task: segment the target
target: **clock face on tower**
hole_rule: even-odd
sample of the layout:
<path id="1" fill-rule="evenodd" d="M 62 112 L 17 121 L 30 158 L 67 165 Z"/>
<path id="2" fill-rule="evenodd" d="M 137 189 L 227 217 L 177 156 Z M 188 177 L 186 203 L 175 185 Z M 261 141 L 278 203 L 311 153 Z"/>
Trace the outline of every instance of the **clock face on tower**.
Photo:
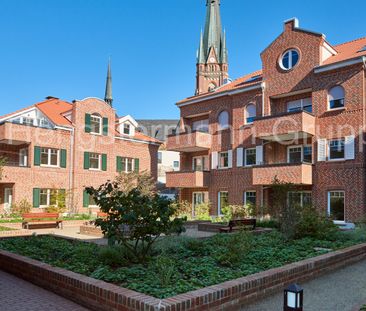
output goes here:
<path id="1" fill-rule="evenodd" d="M 210 63 L 214 63 L 216 61 L 214 57 L 212 57 L 209 59 Z"/>

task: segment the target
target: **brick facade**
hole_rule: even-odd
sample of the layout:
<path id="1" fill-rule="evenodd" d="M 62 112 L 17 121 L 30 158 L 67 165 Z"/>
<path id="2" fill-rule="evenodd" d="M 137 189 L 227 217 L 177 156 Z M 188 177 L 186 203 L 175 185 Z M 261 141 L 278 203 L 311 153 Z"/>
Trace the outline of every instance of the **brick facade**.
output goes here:
<path id="1" fill-rule="evenodd" d="M 218 206 L 218 192 L 227 190 L 230 204 L 243 204 L 244 191 L 256 191 L 256 204 L 258 210 L 272 204 L 270 183 L 277 175 L 281 180 L 293 183 L 301 189 L 311 192 L 313 205 L 324 212 L 329 210 L 329 192 L 338 191 L 344 192 L 344 222 L 355 221 L 366 215 L 366 189 L 365 154 L 363 150 L 363 139 L 366 116 L 365 103 L 365 76 L 366 52 L 358 52 L 366 42 L 364 38 L 333 47 L 326 41 L 324 35 L 299 28 L 297 19 L 285 22 L 283 32 L 261 53 L 262 63 L 262 70 L 234 81 L 212 92 L 191 97 L 177 103 L 181 114 L 180 133 L 168 139 L 168 149 L 174 146 L 181 152 L 181 167 L 187 169 L 192 166 L 192 156 L 199 152 L 208 155 L 210 160 L 209 185 L 202 190 L 208 192 L 212 207 L 211 214 L 217 216 Z M 211 145 L 202 151 L 193 139 L 189 140 L 189 135 L 195 135 L 192 126 L 196 118 L 204 118 L 208 120 Z M 309 163 L 289 163 L 289 146 L 298 146 L 304 148 L 312 147 L 312 154 Z M 352 142 L 344 148 L 344 159 L 333 161 L 329 160 L 329 145 L 331 139 L 343 139 Z M 264 151 L 258 152 L 263 156 L 252 166 L 247 166 L 236 158 L 246 149 L 259 147 Z M 340 109 L 330 109 L 329 91 L 336 86 L 341 86 L 344 91 L 344 107 Z M 212 166 L 216 154 L 227 150 L 233 154 L 230 167 L 223 169 Z M 299 54 L 298 64 L 288 70 L 283 69 L 280 64 L 284 54 L 294 48 Z M 288 112 L 288 103 L 311 98 L 311 112 L 301 111 Z M 229 113 L 229 129 L 220 130 L 218 122 L 219 114 L 224 110 Z M 248 104 L 255 104 L 256 115 L 253 123 L 246 124 L 246 108 Z M 181 190 L 181 198 L 192 202 L 191 193 L 201 189 L 184 187 Z M 183 149 L 179 150 L 180 137 L 185 135 L 185 144 L 191 141 L 191 150 Z M 318 148 L 320 141 L 325 141 L 327 160 L 318 158 L 323 149 Z M 172 173 L 169 186 L 180 185 Z"/>
<path id="2" fill-rule="evenodd" d="M 157 176 L 157 153 L 161 142 L 137 132 L 132 136 L 123 135 L 119 133 L 116 111 L 102 100 L 95 98 L 89 98 L 69 104 L 72 123 L 68 125 L 43 128 L 21 124 L 17 124 L 7 121 L 0 124 L 0 156 L 5 156 L 7 163 L 4 167 L 0 184 L 1 199 L 0 204 L 0 214 L 4 208 L 4 188 L 12 188 L 12 204 L 24 199 L 31 203 L 34 202 L 34 189 L 64 189 L 69 193 L 67 200 L 68 207 L 76 212 L 88 212 L 83 199 L 85 186 L 99 186 L 108 180 L 112 180 L 118 175 L 117 168 L 117 156 L 134 159 L 138 159 L 139 171 L 148 171 L 156 180 Z M 42 148 L 52 148 L 65 151 L 66 155 L 65 167 L 58 165 L 54 167 L 36 165 L 34 157 L 36 145 Z M 86 114 L 96 114 L 108 120 L 108 133 L 98 135 L 86 132 Z M 106 169 L 95 170 L 85 169 L 84 164 L 85 152 L 106 154 Z M 19 164 L 19 152 L 23 148 L 27 148 L 27 164 L 21 168 Z M 51 109 L 55 104 L 52 98 L 47 104 Z M 33 211 L 39 210 L 38 206 Z"/>

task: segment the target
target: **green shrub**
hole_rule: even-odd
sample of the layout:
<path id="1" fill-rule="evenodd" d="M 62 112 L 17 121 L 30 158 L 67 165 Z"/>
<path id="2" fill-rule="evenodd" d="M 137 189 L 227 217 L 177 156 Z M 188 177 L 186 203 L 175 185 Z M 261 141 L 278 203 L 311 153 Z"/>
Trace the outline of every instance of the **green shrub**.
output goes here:
<path id="1" fill-rule="evenodd" d="M 192 255 L 197 256 L 204 256 L 206 253 L 205 242 L 204 244 L 203 240 L 197 239 L 192 239 L 194 238 L 185 240 L 184 245 L 185 248 L 191 252 L 192 252 Z"/>
<path id="2" fill-rule="evenodd" d="M 121 267 L 127 265 L 130 259 L 126 251 L 123 247 L 117 246 L 109 246 L 105 247 L 102 247 L 100 250 L 98 255 L 101 262 L 111 267 Z"/>
<path id="3" fill-rule="evenodd" d="M 252 204 L 248 204 L 244 205 L 228 205 L 222 208 L 223 219 L 225 222 L 229 222 L 230 220 L 237 219 L 242 219 L 251 217 L 255 216 L 255 206 Z"/>
<path id="4" fill-rule="evenodd" d="M 262 220 L 257 220 L 257 226 L 260 227 L 265 228 L 269 228 L 278 229 L 279 227 L 279 222 L 273 219 L 264 219 Z"/>
<path id="5" fill-rule="evenodd" d="M 150 267 L 150 268 L 152 272 L 156 277 L 158 281 L 161 286 L 166 286 L 171 285 L 174 279 L 174 276 L 178 274 L 178 273 L 175 261 L 171 258 L 168 257 L 164 255 L 161 255 L 156 258 Z"/>
<path id="6" fill-rule="evenodd" d="M 204 202 L 206 203 L 197 204 L 199 205 L 195 206 L 195 219 L 198 220 L 204 221 L 211 220 L 210 213 L 210 203 L 208 202 Z"/>
<path id="7" fill-rule="evenodd" d="M 12 205 L 12 216 L 17 217 L 21 217 L 23 213 L 28 213 L 30 212 L 32 208 L 32 204 L 27 201 L 26 199 L 22 199 L 22 200 Z"/>
<path id="8" fill-rule="evenodd" d="M 175 216 L 180 217 L 186 217 L 189 219 L 193 218 L 192 217 L 192 204 L 187 201 L 174 201 L 172 204 L 173 208 L 177 211 L 176 212 Z"/>
<path id="9" fill-rule="evenodd" d="M 299 220 L 296 226 L 295 238 L 300 238 L 309 237 L 321 240 L 323 239 L 328 240 L 334 239 L 337 232 L 337 227 L 331 219 L 319 213 L 315 208 L 311 206 L 307 206 L 302 209 L 299 214 Z"/>

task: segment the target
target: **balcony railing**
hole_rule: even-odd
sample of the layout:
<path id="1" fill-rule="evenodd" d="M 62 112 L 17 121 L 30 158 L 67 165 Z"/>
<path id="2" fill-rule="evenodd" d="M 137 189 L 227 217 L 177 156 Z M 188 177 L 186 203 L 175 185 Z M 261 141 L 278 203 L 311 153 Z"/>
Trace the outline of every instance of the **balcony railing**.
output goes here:
<path id="1" fill-rule="evenodd" d="M 167 149 L 171 151 L 184 152 L 191 152 L 202 151 L 207 150 L 211 148 L 212 138 L 211 134 L 204 132 L 197 131 L 193 132 L 180 133 L 173 135 L 169 135 L 167 141 Z"/>
<path id="2" fill-rule="evenodd" d="M 169 188 L 206 188 L 209 186 L 210 178 L 210 171 L 179 171 L 177 172 L 168 172 L 166 175 L 166 186 Z"/>
<path id="3" fill-rule="evenodd" d="M 266 140 L 273 141 L 283 141 L 297 139 L 301 139 L 316 135 L 315 134 L 315 117 L 311 113 L 304 111 L 296 111 L 278 115 L 259 117 L 255 118 L 254 125 L 255 133 L 256 137 Z"/>
<path id="4" fill-rule="evenodd" d="M 298 185 L 312 185 L 312 163 L 307 163 L 301 162 L 299 163 L 285 163 L 265 164 L 253 167 L 253 185 L 270 185 L 277 179 L 282 182 L 290 183 Z"/>

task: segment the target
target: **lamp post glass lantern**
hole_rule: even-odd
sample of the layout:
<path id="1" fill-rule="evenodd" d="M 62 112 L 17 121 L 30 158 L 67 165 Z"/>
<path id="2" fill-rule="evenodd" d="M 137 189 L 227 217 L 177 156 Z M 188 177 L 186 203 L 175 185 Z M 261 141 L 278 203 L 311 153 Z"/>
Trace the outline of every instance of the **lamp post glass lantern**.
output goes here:
<path id="1" fill-rule="evenodd" d="M 291 284 L 291 285 L 287 287 L 284 291 L 284 311 L 303 311 L 303 290 L 299 285 L 295 284 Z"/>

